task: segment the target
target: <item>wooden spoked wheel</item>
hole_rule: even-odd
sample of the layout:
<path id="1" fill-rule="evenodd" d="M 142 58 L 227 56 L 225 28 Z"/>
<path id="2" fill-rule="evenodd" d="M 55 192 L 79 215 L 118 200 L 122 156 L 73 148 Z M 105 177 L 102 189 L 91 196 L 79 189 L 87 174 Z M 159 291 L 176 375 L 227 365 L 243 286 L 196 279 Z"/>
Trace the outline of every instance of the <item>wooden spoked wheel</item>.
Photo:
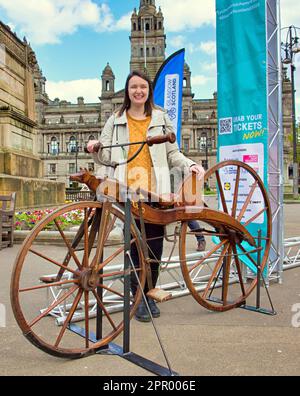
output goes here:
<path id="1" fill-rule="evenodd" d="M 49 354 L 60 357 L 77 358 L 93 353 L 110 342 L 123 331 L 124 281 L 124 214 L 111 203 L 83 202 L 67 205 L 49 214 L 36 226 L 26 239 L 16 259 L 11 281 L 11 298 L 13 311 L 17 322 L 26 338 L 36 346 Z M 145 271 L 138 231 L 131 225 L 131 244 L 136 244 L 141 264 L 137 270 L 142 287 L 145 281 Z M 73 216 L 81 225 L 74 239 L 74 233 L 64 229 L 64 219 Z M 131 317 L 141 298 L 139 290 L 134 300 L 131 296 Z M 80 329 L 82 338 L 70 330 L 75 325 Z M 47 240 L 59 236 L 58 240 L 46 245 Z M 113 314 L 112 311 L 121 311 Z"/>
<path id="2" fill-rule="evenodd" d="M 200 210 L 198 217 L 202 233 L 206 240 L 206 251 L 201 254 L 199 258 L 190 262 L 186 258 L 189 238 L 194 238 L 195 234 L 189 231 L 188 222 L 182 222 L 181 231 L 180 248 L 181 266 L 184 279 L 191 293 L 198 303 L 211 310 L 218 311 L 225 311 L 243 304 L 257 284 L 257 267 L 260 263 L 262 274 L 265 274 L 271 243 L 271 208 L 267 192 L 262 181 L 253 168 L 239 161 L 225 161 L 218 164 L 205 173 L 205 186 L 219 193 L 216 195 L 204 195 L 204 208 L 215 209 L 230 215 L 234 219 L 238 220 L 250 233 L 253 237 L 255 242 L 255 246 L 249 244 L 242 233 L 235 231 L 228 225 L 221 226 L 214 223 L 213 218 L 204 220 Z M 261 233 L 261 244 L 262 248 L 260 259 L 258 255 L 257 248 L 259 229 Z"/>

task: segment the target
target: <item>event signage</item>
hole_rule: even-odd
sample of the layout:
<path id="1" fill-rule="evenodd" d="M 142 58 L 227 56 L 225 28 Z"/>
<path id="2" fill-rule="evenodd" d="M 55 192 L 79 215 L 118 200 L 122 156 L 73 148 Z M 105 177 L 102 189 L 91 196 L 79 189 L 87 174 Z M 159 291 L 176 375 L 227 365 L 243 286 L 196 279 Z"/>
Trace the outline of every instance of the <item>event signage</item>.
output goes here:
<path id="1" fill-rule="evenodd" d="M 173 125 L 174 131 L 176 134 L 179 148 L 181 144 L 181 125 L 182 103 L 182 94 L 183 80 L 184 66 L 185 50 L 182 49 L 168 57 L 159 70 L 154 81 L 154 101 L 156 105 L 160 106 L 166 110 Z"/>
<path id="2" fill-rule="evenodd" d="M 235 1 L 231 0 L 216 0 L 217 34 L 218 101 L 218 161 L 229 160 L 239 160 L 251 166 L 260 176 L 268 191 L 268 144 L 267 57 L 266 26 L 266 5 L 264 0 Z M 263 198 L 260 190 L 256 189 L 249 206 L 241 222 L 244 223 L 264 207 Z M 244 176 L 239 186 L 238 211 L 243 205 L 253 183 L 253 178 Z M 264 212 L 249 225 L 250 231 L 257 236 L 258 229 L 265 230 L 267 218 Z M 227 167 L 221 175 L 221 181 L 231 186 L 235 183 L 236 166 L 231 169 Z M 225 197 L 229 210 L 232 206 L 234 191 L 225 189 Z"/>

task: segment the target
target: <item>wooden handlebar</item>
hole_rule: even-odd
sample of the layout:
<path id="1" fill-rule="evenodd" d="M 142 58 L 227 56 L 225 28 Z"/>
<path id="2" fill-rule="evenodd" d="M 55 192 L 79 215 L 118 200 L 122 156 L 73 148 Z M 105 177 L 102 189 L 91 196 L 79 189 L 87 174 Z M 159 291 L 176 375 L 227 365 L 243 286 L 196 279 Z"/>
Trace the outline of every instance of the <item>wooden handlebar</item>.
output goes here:
<path id="1" fill-rule="evenodd" d="M 173 133 L 168 133 L 168 134 L 149 137 L 146 140 L 146 142 L 140 142 L 141 144 L 145 143 L 150 147 L 154 146 L 152 145 L 160 144 L 168 142 L 173 143 L 175 143 L 176 139 L 176 135 Z M 104 146 L 99 142 L 95 144 L 93 148 L 93 152 L 95 153 L 99 152 L 99 150 Z M 86 149 L 88 148 L 84 148 L 84 152 L 87 153 L 89 153 L 90 152 Z"/>
<path id="2" fill-rule="evenodd" d="M 148 137 L 146 141 L 147 145 L 150 147 L 156 144 L 160 144 L 168 142 L 173 143 L 175 143 L 176 139 L 176 135 L 173 133 L 169 133 L 165 135 L 161 135 L 152 137 Z"/>

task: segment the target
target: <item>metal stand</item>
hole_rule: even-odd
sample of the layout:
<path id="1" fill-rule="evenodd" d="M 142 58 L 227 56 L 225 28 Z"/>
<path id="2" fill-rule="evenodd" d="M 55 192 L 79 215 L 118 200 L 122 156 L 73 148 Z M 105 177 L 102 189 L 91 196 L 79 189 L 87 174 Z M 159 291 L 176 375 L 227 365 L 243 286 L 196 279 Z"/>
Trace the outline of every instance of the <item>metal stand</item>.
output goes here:
<path id="1" fill-rule="evenodd" d="M 257 275 L 256 296 L 256 306 L 242 305 L 239 307 L 241 308 L 255 312 L 256 312 L 268 315 L 275 315 L 277 314 L 274 308 L 264 277 L 261 270 L 261 253 L 262 247 L 261 240 L 262 242 L 261 234 L 261 230 L 259 230 L 258 232 L 258 236 L 257 269 Z M 261 286 L 261 282 L 263 282 L 264 287 L 267 293 L 268 299 L 270 303 L 271 307 L 271 310 L 263 308 L 261 308 L 261 289 L 260 291 Z"/>
<path id="2" fill-rule="evenodd" d="M 99 349 L 96 353 L 103 355 L 116 355 L 150 372 L 159 376 L 178 376 L 179 374 L 173 371 L 171 368 L 164 350 L 156 328 L 153 322 L 153 318 L 150 311 L 147 301 L 140 284 L 139 279 L 134 266 L 131 260 L 130 252 L 131 244 L 131 234 L 130 230 L 131 226 L 131 202 L 128 198 L 125 204 L 125 219 L 124 242 L 124 300 L 123 319 L 124 323 L 123 340 L 123 347 L 113 343 L 111 343 Z M 167 362 L 168 368 L 162 366 L 154 362 L 136 354 L 130 351 L 130 281 L 131 267 L 134 272 L 140 288 L 141 288 L 143 297 L 151 318 L 161 347 Z M 89 341 L 95 343 L 101 338 L 102 332 L 102 313 L 101 310 L 97 312 L 96 323 L 97 335 L 89 331 Z M 77 325 L 70 323 L 68 329 L 81 337 L 85 337 L 85 330 Z M 101 291 L 98 290 L 98 296 Z"/>
<path id="3" fill-rule="evenodd" d="M 269 291 L 268 290 L 264 277 L 261 270 L 261 259 L 262 243 L 261 230 L 258 231 L 257 263 L 257 274 L 256 297 L 256 306 L 252 306 L 245 304 L 247 303 L 242 304 L 238 307 L 243 309 L 268 315 L 275 315 L 277 314 L 274 308 Z M 226 258 L 224 258 L 222 267 L 220 269 L 217 277 L 211 290 L 209 300 L 222 304 L 223 300 L 211 296 L 215 287 L 217 279 L 219 278 L 221 271 L 223 271 L 222 280 L 223 278 L 222 292 L 222 296 L 224 289 L 224 279 L 226 275 L 225 273 L 226 269 Z M 261 308 L 261 293 L 260 289 L 261 285 L 261 282 L 263 282 L 271 307 L 271 310 L 263 308 Z"/>

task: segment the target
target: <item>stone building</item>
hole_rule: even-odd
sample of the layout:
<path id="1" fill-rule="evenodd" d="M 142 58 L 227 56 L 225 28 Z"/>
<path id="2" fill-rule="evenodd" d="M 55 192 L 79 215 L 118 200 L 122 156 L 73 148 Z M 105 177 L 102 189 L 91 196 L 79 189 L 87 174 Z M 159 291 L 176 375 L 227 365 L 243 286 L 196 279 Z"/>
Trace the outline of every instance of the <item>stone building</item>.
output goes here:
<path id="1" fill-rule="evenodd" d="M 50 101 L 43 89 L 44 80 L 42 76 L 36 78 L 36 93 L 39 98 L 38 106 L 39 120 L 39 151 L 44 163 L 44 171 L 49 179 L 65 181 L 68 186 L 68 176 L 80 167 L 94 168 L 91 158 L 82 150 L 89 139 L 99 137 L 107 119 L 122 104 L 124 91 L 115 92 L 115 76 L 111 67 L 108 63 L 102 73 L 102 90 L 99 103 L 85 104 L 83 98 L 78 98 L 78 104 L 73 104 L 57 99 Z M 206 168 L 210 168 L 216 163 L 217 145 L 217 93 L 213 93 L 211 99 L 195 99 L 192 89 L 191 77 L 192 73 L 187 63 L 184 69 L 184 78 L 182 116 L 182 134 L 181 149 L 188 156 Z M 153 79 L 165 59 L 166 39 L 163 12 L 155 6 L 155 0 L 140 0 L 139 10 L 134 9 L 131 19 L 131 28 L 130 43 L 131 47 L 130 68 L 145 71 L 145 65 L 148 74 Z M 288 168 L 291 162 L 290 155 L 291 148 L 289 142 L 292 130 L 291 116 L 291 83 L 285 74 L 283 85 L 284 132 L 285 140 L 285 182 L 289 182 Z"/>
<path id="2" fill-rule="evenodd" d="M 35 95 L 36 83 L 38 80 L 41 85 L 39 89 L 44 90 L 44 80 L 41 75 L 35 55 L 26 40 L 22 41 L 11 31 L 9 27 L 0 22 L 0 194 L 6 194 L 17 191 L 17 208 L 40 207 L 64 203 L 65 191 L 64 184 L 43 179 L 43 164 L 40 158 L 37 142 L 38 123 L 36 118 L 35 105 L 43 109 L 48 102 Z M 39 79 L 35 78 L 39 74 Z"/>
<path id="3" fill-rule="evenodd" d="M 135 8 L 131 18 L 131 34 L 130 38 L 131 46 L 130 70 L 142 70 L 146 68 L 148 74 L 153 81 L 161 65 L 165 61 L 166 38 L 164 31 L 164 19 L 160 7 L 158 13 L 157 11 L 154 0 L 144 1 L 140 1 L 140 6 L 138 14 L 136 8 Z"/>

